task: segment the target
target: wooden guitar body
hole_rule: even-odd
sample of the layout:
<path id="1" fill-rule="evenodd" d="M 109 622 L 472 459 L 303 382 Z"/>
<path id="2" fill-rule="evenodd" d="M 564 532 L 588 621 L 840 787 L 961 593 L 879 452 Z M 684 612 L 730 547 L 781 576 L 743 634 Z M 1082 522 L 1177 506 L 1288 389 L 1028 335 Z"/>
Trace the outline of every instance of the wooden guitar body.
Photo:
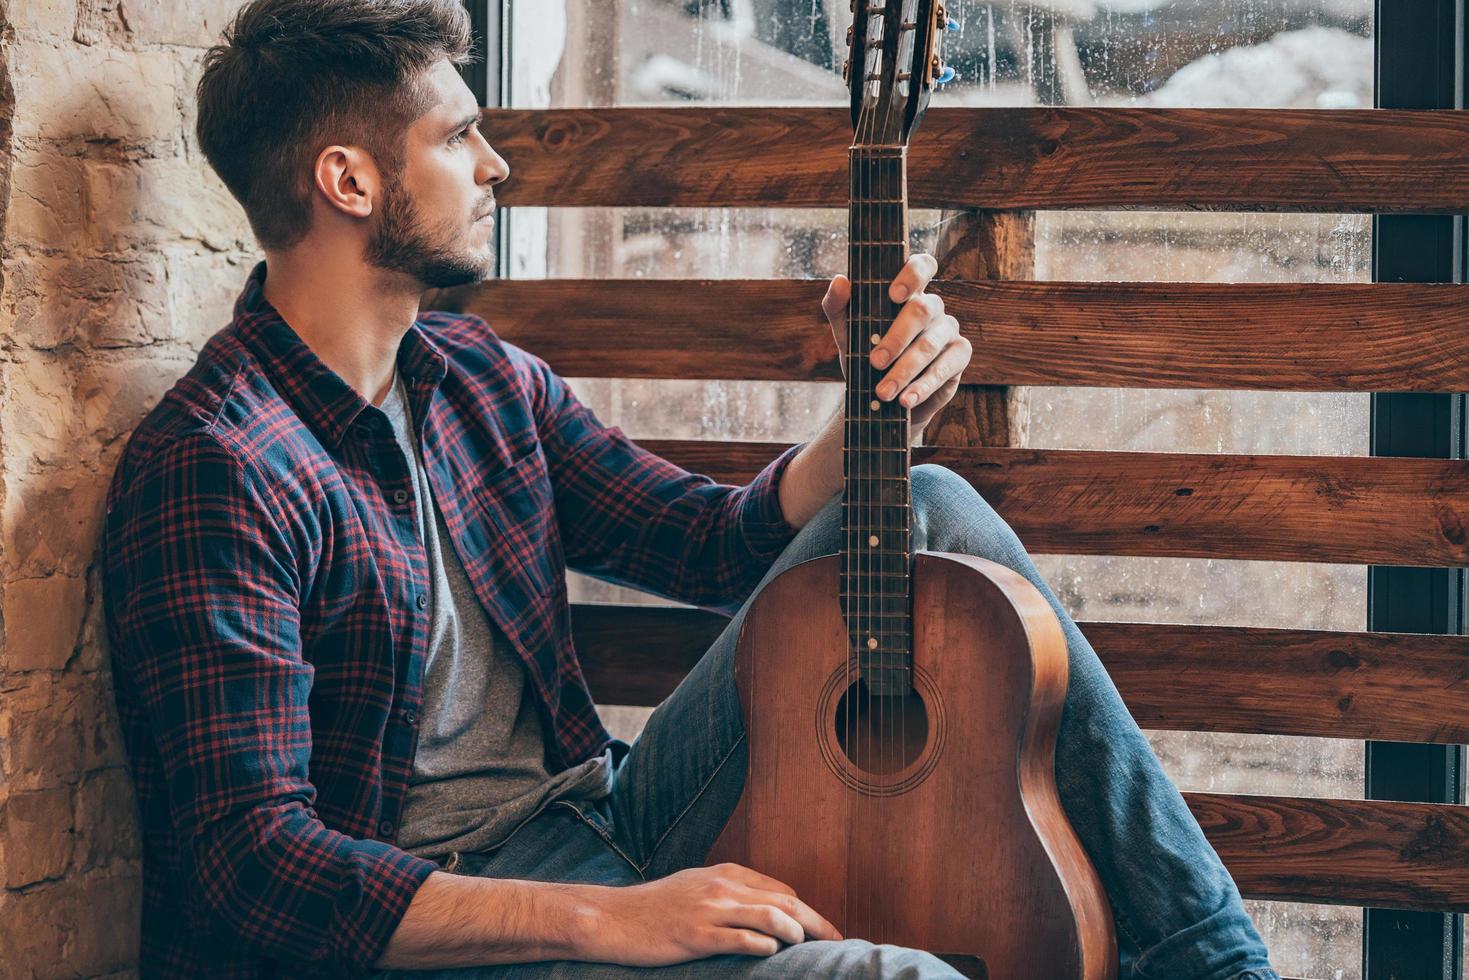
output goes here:
<path id="1" fill-rule="evenodd" d="M 872 696 L 860 678 L 839 599 L 840 556 L 819 557 L 794 566 L 764 588 L 747 612 L 738 641 L 736 676 L 749 744 L 749 767 L 743 795 L 709 858 L 746 864 L 785 882 L 848 937 L 909 946 L 948 956 L 967 975 L 1003 980 L 1112 978 L 1117 960 L 1111 912 L 1102 884 L 1062 811 L 1054 782 L 1054 748 L 1067 682 L 1067 650 L 1057 618 L 1036 589 L 1011 569 L 972 556 L 919 551 L 912 565 L 912 691 L 903 697 Z"/>

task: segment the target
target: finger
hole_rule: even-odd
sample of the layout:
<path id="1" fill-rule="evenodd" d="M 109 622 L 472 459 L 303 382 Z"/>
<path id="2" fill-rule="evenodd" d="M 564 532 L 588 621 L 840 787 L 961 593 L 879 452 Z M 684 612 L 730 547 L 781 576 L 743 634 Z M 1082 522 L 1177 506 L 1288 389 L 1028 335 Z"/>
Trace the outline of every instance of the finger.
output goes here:
<path id="1" fill-rule="evenodd" d="M 723 924 L 730 927 L 754 930 L 789 944 L 796 944 L 805 940 L 804 927 L 792 915 L 770 903 L 737 905 L 730 910 L 730 916 Z"/>
<path id="2" fill-rule="evenodd" d="M 911 257 L 890 286 L 890 296 L 893 302 L 901 303 L 914 294 L 919 292 L 932 280 L 938 269 L 937 259 L 927 253 L 918 253 Z"/>
<path id="3" fill-rule="evenodd" d="M 904 352 L 911 342 L 936 320 L 944 316 L 945 305 L 941 297 L 931 293 L 922 293 L 913 297 L 905 304 L 869 355 L 872 364 L 875 368 L 883 369 L 893 362 Z"/>
<path id="4" fill-rule="evenodd" d="M 822 301 L 822 308 L 829 321 L 835 328 L 839 320 L 844 322 L 845 318 L 842 314 L 850 300 L 851 292 L 851 282 L 846 276 L 838 275 L 832 280 Z"/>
<path id="5" fill-rule="evenodd" d="M 788 896 L 781 908 L 801 925 L 805 935 L 813 939 L 841 941 L 842 936 L 833 924 L 796 896 Z"/>
<path id="6" fill-rule="evenodd" d="M 842 939 L 835 926 L 798 897 L 794 890 L 784 883 L 752 869 L 741 869 L 748 872 L 749 881 L 760 883 L 751 888 L 750 904 L 769 904 L 783 911 L 801 924 L 806 935 L 819 939 Z"/>
<path id="7" fill-rule="evenodd" d="M 795 896 L 796 892 L 791 886 L 775 878 L 743 865 L 731 864 L 731 877 L 750 888 L 776 892 L 788 896 Z"/>
<path id="8" fill-rule="evenodd" d="M 754 930 L 736 928 L 723 931 L 721 937 L 721 952 L 754 956 L 769 956 L 779 952 L 781 945 L 780 940 Z"/>
<path id="9" fill-rule="evenodd" d="M 960 379 L 956 377 L 942 385 L 936 393 L 931 396 L 913 412 L 911 421 L 915 429 L 920 432 L 955 396 L 960 384 Z"/>
<path id="10" fill-rule="evenodd" d="M 929 366 L 901 391 L 898 397 L 899 404 L 910 409 L 923 403 L 944 385 L 961 374 L 969 359 L 966 340 L 958 338 L 945 347 Z"/>
<path id="11" fill-rule="evenodd" d="M 903 352 L 896 362 L 887 370 L 876 388 L 879 399 L 891 400 L 935 361 L 958 336 L 958 322 L 951 317 L 943 317 L 930 323 Z"/>

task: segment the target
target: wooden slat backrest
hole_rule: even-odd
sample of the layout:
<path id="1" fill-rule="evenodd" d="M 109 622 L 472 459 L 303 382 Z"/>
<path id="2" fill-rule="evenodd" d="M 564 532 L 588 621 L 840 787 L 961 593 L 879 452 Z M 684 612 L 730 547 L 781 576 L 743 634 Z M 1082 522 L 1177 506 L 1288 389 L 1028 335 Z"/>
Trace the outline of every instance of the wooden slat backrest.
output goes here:
<path id="1" fill-rule="evenodd" d="M 1334 212 L 1456 212 L 1469 200 L 1469 116 L 1456 111 L 1062 108 L 938 108 L 930 110 L 910 154 L 910 201 L 917 208 L 1054 209 L 1085 208 L 1211 209 Z M 687 108 L 622 108 L 485 111 L 483 131 L 512 165 L 513 176 L 498 193 L 505 205 L 609 206 L 844 207 L 848 190 L 846 150 L 852 136 L 848 112 L 840 108 L 699 106 Z"/>
<path id="2" fill-rule="evenodd" d="M 1469 112 L 1020 108 L 931 110 L 912 152 L 910 187 L 914 207 L 1012 209 L 1123 208 L 1456 213 L 1469 209 Z M 1463 285 L 1165 284 L 978 281 L 1015 278 L 1001 257 L 987 275 L 955 276 L 938 287 L 976 343 L 958 424 L 987 425 L 987 385 L 1078 385 L 1320 391 L 1452 391 L 1469 389 L 1469 346 Z M 1446 460 L 1041 451 L 984 446 L 980 434 L 960 432 L 944 446 L 916 449 L 914 462 L 938 461 L 971 479 L 1036 552 L 1459 566 L 1469 557 L 1469 462 Z M 1108 623 L 1082 624 L 1140 725 L 1161 729 L 1456 743 L 1469 737 L 1469 638 Z M 499 196 L 506 206 L 844 207 L 847 113 L 832 107 L 486 110 L 483 128 L 515 171 Z M 828 331 L 818 311 L 823 282 L 593 281 L 492 282 L 452 299 L 570 376 L 689 379 L 839 380 Z M 1188 793 L 1186 799 L 1247 897 L 1449 911 L 1469 911 L 1469 808 L 1435 804 Z M 578 646 L 594 692 L 603 703 L 654 704 L 672 688 L 728 621 L 696 609 L 579 605 L 573 609 Z M 644 444 L 678 463 L 728 482 L 743 482 L 784 446 L 647 439 Z"/>
<path id="3" fill-rule="evenodd" d="M 975 350 L 965 383 L 980 384 L 1339 391 L 1469 391 L 1469 307 L 1461 286 L 1437 284 L 1310 284 L 971 282 L 940 279 L 933 287 L 966 330 Z M 465 306 L 569 376 L 598 377 L 808 381 L 841 381 L 820 307 L 826 283 L 796 280 L 557 280 L 502 281 L 466 297 Z"/>

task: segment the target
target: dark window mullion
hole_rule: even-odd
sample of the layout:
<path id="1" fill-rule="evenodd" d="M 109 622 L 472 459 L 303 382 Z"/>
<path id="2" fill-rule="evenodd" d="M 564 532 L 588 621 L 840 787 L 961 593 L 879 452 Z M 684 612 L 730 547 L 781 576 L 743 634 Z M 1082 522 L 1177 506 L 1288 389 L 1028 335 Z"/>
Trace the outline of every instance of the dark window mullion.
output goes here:
<path id="1" fill-rule="evenodd" d="M 1376 105 L 1392 109 L 1463 108 L 1464 0 L 1378 0 L 1375 27 L 1377 57 Z M 1462 980 L 1460 915 L 1368 908 L 1364 913 L 1364 977 L 1368 980 Z M 1368 577 L 1368 629 L 1422 633 L 1463 633 L 1466 578 L 1463 569 L 1432 569 L 1373 566 Z M 1464 218 L 1455 216 L 1392 215 L 1375 218 L 1373 232 L 1373 277 L 1375 281 L 1464 282 Z M 1464 396 L 1459 394 L 1378 394 L 1372 396 L 1371 450 L 1374 455 L 1449 458 L 1465 458 Z M 1462 803 L 1464 747 L 1369 741 L 1366 746 L 1366 797 L 1370 799 Z"/>
<path id="2" fill-rule="evenodd" d="M 473 63 L 460 67 L 460 74 L 483 107 L 503 107 L 509 105 L 510 34 L 511 0 L 465 0 L 465 6 L 469 10 L 474 31 L 476 59 Z M 508 255 L 510 215 L 508 210 L 502 208 L 497 212 L 494 232 L 496 244 L 496 278 L 507 278 L 509 271 Z M 493 134 L 488 132 L 484 135 L 493 142 Z"/>

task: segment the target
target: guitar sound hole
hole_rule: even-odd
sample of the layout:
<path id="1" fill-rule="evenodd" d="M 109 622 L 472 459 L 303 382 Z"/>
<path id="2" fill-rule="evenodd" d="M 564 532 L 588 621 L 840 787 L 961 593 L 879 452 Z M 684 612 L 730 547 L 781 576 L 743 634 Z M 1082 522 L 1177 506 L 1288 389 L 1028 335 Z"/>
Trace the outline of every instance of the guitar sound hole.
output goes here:
<path id="1" fill-rule="evenodd" d="M 927 710 L 916 688 L 903 695 L 880 695 L 871 693 L 865 680 L 859 678 L 840 696 L 833 720 L 838 744 L 849 762 L 857 769 L 875 775 L 890 775 L 906 769 L 918 759 L 927 743 L 929 726 Z"/>

